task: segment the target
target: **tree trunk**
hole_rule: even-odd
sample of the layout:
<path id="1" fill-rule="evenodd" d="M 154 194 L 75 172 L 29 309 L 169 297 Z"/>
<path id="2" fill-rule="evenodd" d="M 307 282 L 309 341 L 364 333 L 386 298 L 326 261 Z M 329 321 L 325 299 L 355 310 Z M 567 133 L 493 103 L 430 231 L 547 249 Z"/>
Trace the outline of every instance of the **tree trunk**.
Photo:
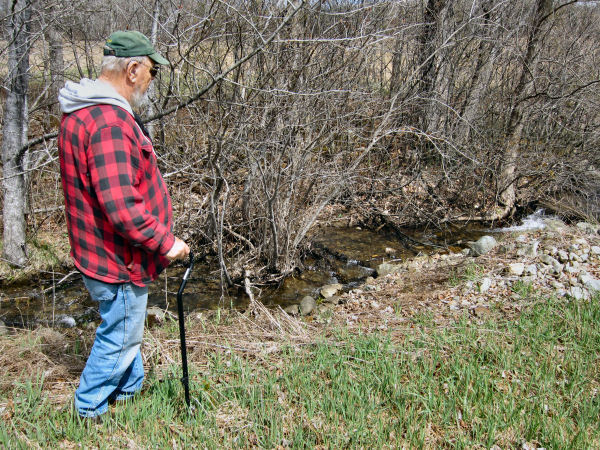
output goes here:
<path id="1" fill-rule="evenodd" d="M 49 5 L 45 15 L 49 16 L 48 21 L 44 33 L 49 49 L 49 66 L 51 87 L 48 90 L 47 99 L 49 116 L 47 120 L 49 127 L 55 129 L 60 123 L 60 107 L 57 98 L 59 89 L 64 85 L 64 60 L 62 36 L 58 28 L 57 21 L 58 15 L 61 13 L 57 4 L 53 5 Z"/>
<path id="2" fill-rule="evenodd" d="M 11 15 L 8 21 L 7 29 L 10 42 L 9 46 L 7 94 L 4 116 L 2 151 L 4 200 L 3 207 L 3 258 L 13 265 L 24 265 L 26 261 L 25 241 L 26 235 L 25 217 L 26 203 L 26 184 L 21 162 L 17 157 L 20 149 L 26 140 L 27 132 L 27 102 L 29 58 L 29 32 L 31 8 L 31 2 L 27 0 L 13 0 L 11 6 Z"/>
<path id="3" fill-rule="evenodd" d="M 157 39 L 158 35 L 158 27 L 160 15 L 160 1 L 156 0 L 154 9 L 152 25 L 152 29 L 150 39 L 153 46 L 156 46 Z M 149 117 L 153 116 L 157 112 L 155 107 L 152 101 L 154 100 L 156 92 L 155 81 L 150 85 L 148 95 L 151 100 L 147 110 L 147 116 Z M 154 137 L 155 131 L 155 126 L 154 122 L 147 123 L 147 127 L 150 137 Z"/>
<path id="4" fill-rule="evenodd" d="M 526 112 L 523 107 L 521 100 L 532 88 L 534 68 L 541 31 L 541 25 L 551 11 L 552 5 L 552 0 L 536 0 L 528 31 L 526 51 L 523 57 L 519 79 L 513 94 L 513 103 L 509 117 L 507 143 L 504 151 L 502 167 L 498 182 L 500 189 L 498 202 L 502 208 L 498 213 L 499 218 L 508 216 L 516 203 L 517 196 L 516 185 L 516 171 L 519 152 L 519 148 L 526 119 Z"/>

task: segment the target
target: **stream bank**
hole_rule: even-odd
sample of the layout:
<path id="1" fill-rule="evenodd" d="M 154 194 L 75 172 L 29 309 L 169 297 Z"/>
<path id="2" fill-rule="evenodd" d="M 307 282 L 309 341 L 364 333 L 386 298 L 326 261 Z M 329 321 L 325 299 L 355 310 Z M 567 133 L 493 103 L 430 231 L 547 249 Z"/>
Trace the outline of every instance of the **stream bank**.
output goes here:
<path id="1" fill-rule="evenodd" d="M 308 254 L 302 261 L 299 269 L 276 286 L 255 284 L 252 289 L 255 297 L 268 307 L 289 307 L 300 303 L 303 298 L 310 297 L 315 300 L 320 297 L 323 286 L 339 285 L 340 292 L 346 292 L 361 285 L 370 277 L 376 277 L 378 267 L 382 264 L 406 261 L 418 255 L 446 252 L 460 251 L 466 238 L 478 238 L 483 231 L 476 227 L 454 233 L 450 236 L 432 233 L 426 230 L 404 230 L 401 235 L 385 229 L 374 231 L 360 227 L 334 226 L 318 227 L 313 234 Z M 92 325 L 99 319 L 95 302 L 91 301 L 84 287 L 78 272 L 62 273 L 56 272 L 27 283 L 0 288 L 0 318 L 6 325 L 18 327 L 51 326 L 67 327 Z M 197 262 L 183 296 L 186 313 L 219 309 L 246 310 L 249 300 L 247 294 L 240 288 L 223 289 L 218 271 L 214 270 L 215 265 Z M 176 312 L 175 298 L 177 290 L 185 269 L 178 264 L 166 269 L 159 279 L 150 285 L 148 302 L 149 314 L 160 317 Z"/>
<path id="2" fill-rule="evenodd" d="M 580 230 L 539 214 L 527 218 L 522 225 L 510 228 L 487 230 L 476 226 L 449 234 L 433 233 L 426 230 L 410 232 L 411 245 L 393 233 L 383 230 L 377 232 L 356 227 L 322 227 L 313 237 L 311 254 L 303 262 L 303 270 L 286 279 L 278 286 L 255 286 L 255 297 L 270 309 L 280 307 L 291 314 L 318 315 L 328 308 L 343 303 L 357 292 L 371 290 L 386 277 L 398 277 L 399 273 L 419 274 L 428 267 L 433 271 L 431 278 L 440 281 L 460 277 L 459 271 L 474 272 L 465 276 L 478 280 L 478 274 L 485 272 L 488 256 L 474 256 L 468 245 L 486 234 L 495 236 L 502 241 L 510 238 L 511 234 L 553 233 L 552 228 Z M 0 318 L 7 326 L 20 327 L 49 326 L 74 327 L 94 327 L 98 320 L 97 305 L 91 300 L 76 273 L 65 284 L 57 285 L 57 277 L 53 280 L 46 280 L 38 286 L 4 291 L 0 307 Z M 247 310 L 249 298 L 239 289 L 222 291 L 218 274 L 207 265 L 197 264 L 184 295 L 186 314 L 219 309 Z M 174 314 L 176 293 L 184 268 L 172 267 L 151 286 L 148 305 L 151 320 L 160 320 L 167 314 Z M 510 270 L 518 271 L 522 264 L 522 277 L 518 281 L 536 286 L 547 265 L 539 261 L 525 260 Z M 595 268 L 584 268 L 583 280 L 578 284 L 566 283 L 558 277 L 553 285 L 562 294 L 578 295 L 580 286 L 584 297 L 591 295 L 584 284 L 591 284 L 584 273 L 595 279 Z M 569 262 L 569 251 L 563 249 L 544 252 L 571 275 L 576 274 L 578 261 Z M 449 299 L 443 298 L 451 308 L 473 310 L 483 313 L 491 305 L 476 301 L 467 303 L 458 293 Z M 510 283 L 485 276 L 482 285 L 470 286 L 475 290 L 494 293 L 512 288 Z M 428 289 L 414 281 L 403 282 L 402 290 L 405 295 L 418 297 Z M 596 243 L 582 245 L 588 252 L 583 264 L 594 261 Z M 592 236 L 596 234 L 592 225 L 586 225 Z M 522 253 L 522 242 L 512 244 Z M 454 274 L 446 274 L 446 268 L 453 266 Z M 539 241 L 534 253 L 543 251 Z M 501 245 L 508 257 L 511 250 Z"/>

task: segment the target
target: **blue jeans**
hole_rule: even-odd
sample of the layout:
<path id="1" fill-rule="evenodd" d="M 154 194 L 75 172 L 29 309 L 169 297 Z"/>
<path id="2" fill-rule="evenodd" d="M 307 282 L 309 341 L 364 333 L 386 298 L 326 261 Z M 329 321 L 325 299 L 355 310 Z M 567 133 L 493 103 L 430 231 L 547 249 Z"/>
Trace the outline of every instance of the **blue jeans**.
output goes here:
<path id="1" fill-rule="evenodd" d="M 75 394 L 75 406 L 79 414 L 84 417 L 93 417 L 107 412 L 109 399 L 123 400 L 132 396 L 141 389 L 144 377 L 144 372 L 140 349 L 143 333 L 148 293 L 148 288 L 137 286 L 131 283 L 117 284 L 109 284 L 84 276 L 83 280 L 93 300 L 99 301 L 99 310 L 102 320 L 97 330 L 93 346 L 80 379 L 80 384 Z"/>

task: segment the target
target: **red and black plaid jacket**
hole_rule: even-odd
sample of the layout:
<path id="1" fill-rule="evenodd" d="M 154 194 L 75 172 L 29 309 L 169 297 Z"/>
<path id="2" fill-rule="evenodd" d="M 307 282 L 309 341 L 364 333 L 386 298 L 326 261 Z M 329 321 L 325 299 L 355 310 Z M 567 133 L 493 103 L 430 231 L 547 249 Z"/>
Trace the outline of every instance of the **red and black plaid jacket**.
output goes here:
<path id="1" fill-rule="evenodd" d="M 175 239 L 172 233 L 172 204 L 163 179 L 159 171 L 151 141 L 143 133 L 131 115 L 120 107 L 102 104 L 88 107 L 63 115 L 58 141 L 62 181 L 72 257 L 79 270 L 87 276 L 109 283 L 131 282 L 142 286 L 155 279 L 169 262 L 165 256 L 173 245 Z"/>

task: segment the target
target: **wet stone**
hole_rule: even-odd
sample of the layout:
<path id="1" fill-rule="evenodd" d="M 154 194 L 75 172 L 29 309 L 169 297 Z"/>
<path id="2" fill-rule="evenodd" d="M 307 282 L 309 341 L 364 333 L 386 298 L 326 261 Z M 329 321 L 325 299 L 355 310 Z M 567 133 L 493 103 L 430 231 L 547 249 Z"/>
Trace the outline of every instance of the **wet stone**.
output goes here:
<path id="1" fill-rule="evenodd" d="M 497 244 L 496 240 L 491 236 L 482 236 L 480 239 L 474 242 L 468 242 L 467 244 L 470 248 L 473 255 L 476 256 L 480 256 L 485 254 L 492 250 Z"/>
<path id="2" fill-rule="evenodd" d="M 285 307 L 284 310 L 287 314 L 294 316 L 299 314 L 299 305 L 295 304 Z"/>
<path id="3" fill-rule="evenodd" d="M 336 305 L 341 303 L 342 302 L 342 298 L 340 296 L 336 295 L 332 296 L 323 300 L 323 303 L 326 304 Z"/>
<path id="4" fill-rule="evenodd" d="M 301 301 L 299 306 L 300 314 L 304 316 L 308 315 L 312 313 L 316 306 L 316 302 L 313 298 L 309 296 L 305 296 Z"/>
<path id="5" fill-rule="evenodd" d="M 323 286 L 320 291 L 320 293 L 323 298 L 327 298 L 331 297 L 336 294 L 339 290 L 341 290 L 343 286 L 341 284 L 337 283 L 336 284 L 332 284 Z"/>
<path id="6" fill-rule="evenodd" d="M 64 315 L 58 318 L 56 322 L 56 325 L 60 327 L 67 328 L 72 328 L 76 326 L 76 322 L 74 318 L 70 316 Z"/>

